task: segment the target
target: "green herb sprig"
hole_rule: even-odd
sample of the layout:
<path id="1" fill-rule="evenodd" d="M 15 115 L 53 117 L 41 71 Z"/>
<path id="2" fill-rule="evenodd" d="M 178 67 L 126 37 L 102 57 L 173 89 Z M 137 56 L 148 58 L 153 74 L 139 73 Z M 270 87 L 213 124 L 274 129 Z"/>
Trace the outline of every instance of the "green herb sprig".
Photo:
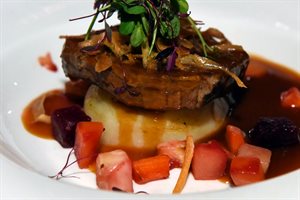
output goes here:
<path id="1" fill-rule="evenodd" d="M 103 22 L 104 20 L 107 38 L 110 38 L 111 31 L 106 21 L 107 19 L 111 17 L 113 13 L 117 12 L 120 23 L 119 30 L 120 34 L 130 36 L 130 42 L 131 46 L 136 47 L 145 46 L 149 47 L 148 51 L 148 55 L 150 55 L 154 48 L 157 37 L 161 37 L 167 40 L 172 40 L 178 37 L 180 32 L 180 17 L 184 16 L 187 17 L 192 27 L 198 35 L 203 48 L 204 56 L 207 57 L 207 50 L 212 50 L 207 44 L 204 39 L 194 20 L 188 15 L 189 5 L 186 0 L 95 0 L 94 7 L 96 11 L 93 16 L 93 18 L 88 28 L 85 39 L 88 40 L 90 36 L 93 27 L 100 14 L 103 18 L 98 21 Z M 150 45 L 143 45 L 146 41 Z"/>

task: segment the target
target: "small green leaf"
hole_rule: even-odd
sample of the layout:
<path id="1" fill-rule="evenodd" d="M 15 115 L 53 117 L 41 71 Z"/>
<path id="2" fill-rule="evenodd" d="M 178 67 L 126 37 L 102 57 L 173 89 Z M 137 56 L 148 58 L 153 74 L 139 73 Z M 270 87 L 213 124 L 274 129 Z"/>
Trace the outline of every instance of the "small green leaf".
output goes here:
<path id="1" fill-rule="evenodd" d="M 130 39 L 130 43 L 133 47 L 137 47 L 140 46 L 145 39 L 146 37 L 144 32 L 143 29 L 142 25 L 139 22 L 135 27 L 131 35 Z"/>
<path id="2" fill-rule="evenodd" d="M 112 8 L 116 9 L 117 10 L 126 9 L 127 7 L 127 6 L 124 2 L 116 0 L 113 0 L 111 4 Z"/>
<path id="3" fill-rule="evenodd" d="M 186 0 L 178 0 L 179 10 L 180 13 L 187 13 L 189 9 L 189 6 Z"/>
<path id="4" fill-rule="evenodd" d="M 169 22 L 161 22 L 160 27 L 160 31 L 161 35 L 167 39 L 173 39 L 177 37 L 179 35 L 180 31 L 180 21 L 178 17 L 177 16 L 173 16 L 175 17 Z"/>
<path id="5" fill-rule="evenodd" d="M 135 22 L 133 21 L 121 21 L 121 23 L 119 27 L 119 32 L 123 35 L 128 35 L 132 33 L 135 27 Z"/>
<path id="6" fill-rule="evenodd" d="M 147 12 L 146 11 L 144 7 L 139 5 L 135 6 L 134 6 L 127 8 L 129 7 L 125 7 L 124 10 L 126 13 L 136 15 L 142 14 Z"/>
<path id="7" fill-rule="evenodd" d="M 144 32 L 147 34 L 145 35 L 149 35 L 150 27 L 149 23 L 146 17 L 143 15 L 142 18 L 142 23 L 144 30 Z"/>
<path id="8" fill-rule="evenodd" d="M 180 21 L 178 17 L 177 16 L 173 16 L 175 17 L 171 20 L 171 24 L 172 30 L 169 35 L 171 38 L 175 38 L 179 35 L 180 31 Z"/>
<path id="9" fill-rule="evenodd" d="M 159 25 L 159 30 L 161 35 L 166 38 L 167 37 L 168 27 L 166 23 L 166 22 L 161 21 L 161 23 Z"/>
<path id="10" fill-rule="evenodd" d="M 136 0 L 124 0 L 124 2 L 128 5 L 133 5 L 137 4 L 138 1 Z"/>

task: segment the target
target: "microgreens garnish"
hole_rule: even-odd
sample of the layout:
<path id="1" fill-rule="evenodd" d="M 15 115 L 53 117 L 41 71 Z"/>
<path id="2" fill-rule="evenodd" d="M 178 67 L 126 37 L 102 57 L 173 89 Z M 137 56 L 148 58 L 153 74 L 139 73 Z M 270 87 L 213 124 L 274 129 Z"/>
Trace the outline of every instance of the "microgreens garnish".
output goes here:
<path id="1" fill-rule="evenodd" d="M 96 11 L 94 14 L 86 17 L 94 16 L 87 31 L 85 39 L 88 40 L 90 37 L 92 29 L 99 15 L 103 16 L 98 22 L 105 22 L 105 30 L 108 40 L 111 35 L 111 30 L 106 20 L 111 17 L 114 12 L 118 12 L 118 17 L 120 21 L 119 30 L 120 34 L 130 36 L 130 43 L 132 47 L 138 47 L 147 48 L 148 55 L 151 55 L 157 38 L 160 37 L 166 40 L 172 40 L 178 38 L 180 31 L 180 18 L 187 18 L 191 26 L 197 34 L 202 45 L 204 56 L 207 57 L 207 52 L 212 50 L 205 41 L 198 27 L 199 23 L 190 17 L 189 6 L 186 0 L 95 0 L 94 7 Z M 177 56 L 174 48 L 169 54 L 168 63 L 168 69 L 174 65 Z M 143 45 L 144 43 L 148 43 L 147 45 Z"/>
<path id="2" fill-rule="evenodd" d="M 77 162 L 77 160 L 73 161 L 74 162 L 69 163 L 70 159 L 71 156 L 74 151 L 74 148 L 72 148 L 67 157 L 66 163 L 65 164 L 62 168 L 57 174 L 50 176 L 47 177 L 52 178 L 53 178 L 57 180 L 58 180 L 65 177 L 78 178 L 77 176 L 67 176 L 63 175 L 64 170 L 66 169 Z"/>
<path id="3" fill-rule="evenodd" d="M 65 175 L 63 174 L 66 169 L 67 169 L 78 162 L 79 160 L 86 159 L 86 158 L 95 156 L 95 154 L 90 155 L 86 157 L 78 158 L 75 160 L 71 162 L 70 160 L 72 155 L 74 152 L 75 151 L 73 147 L 68 154 L 66 161 L 64 165 L 60 171 L 54 175 L 49 176 L 47 177 L 52 178 L 58 180 L 59 180 L 63 178 L 80 178 L 77 176 L 69 175 Z"/>

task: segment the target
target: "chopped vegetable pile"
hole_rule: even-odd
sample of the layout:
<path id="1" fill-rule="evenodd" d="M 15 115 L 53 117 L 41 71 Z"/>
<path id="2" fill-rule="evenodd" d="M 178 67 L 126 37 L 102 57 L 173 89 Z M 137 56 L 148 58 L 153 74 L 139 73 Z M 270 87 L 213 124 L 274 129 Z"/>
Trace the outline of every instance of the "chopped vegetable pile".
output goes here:
<path id="1" fill-rule="evenodd" d="M 299 144 L 300 130 L 293 122 L 286 118 L 270 117 L 260 118 L 257 123 L 249 132 L 245 132 L 239 128 L 233 125 L 227 125 L 225 134 L 226 145 L 216 140 L 210 140 L 206 142 L 196 143 L 191 136 L 187 136 L 186 140 L 171 140 L 157 145 L 157 154 L 150 157 L 143 158 L 138 160 L 132 160 L 125 151 L 120 148 L 105 152 L 100 152 L 102 134 L 105 134 L 105 123 L 91 121 L 91 118 L 85 114 L 84 110 L 79 106 L 66 101 L 63 108 L 59 107 L 55 109 L 49 107 L 41 113 L 43 115 L 51 115 L 51 122 L 43 122 L 52 124 L 54 137 L 63 148 L 72 148 L 70 155 L 74 151 L 76 161 L 69 164 L 70 154 L 67 159 L 67 162 L 61 171 L 58 172 L 56 176 L 50 176 L 58 179 L 64 177 L 63 172 L 72 164 L 77 163 L 80 169 L 84 169 L 91 168 L 91 166 L 96 166 L 96 180 L 97 186 L 101 189 L 128 192 L 135 192 L 133 186 L 133 182 L 140 184 L 145 184 L 152 181 L 169 178 L 170 172 L 173 168 L 177 168 L 182 169 L 173 191 L 174 194 L 180 193 L 184 187 L 189 173 L 192 174 L 195 180 L 216 180 L 221 179 L 226 176 L 230 178 L 232 184 L 236 186 L 249 184 L 264 180 L 270 164 L 272 153 L 268 148 L 280 148 L 288 145 Z M 52 99 L 61 100 L 61 98 L 51 98 L 59 95 L 55 92 L 50 92 L 46 97 Z M 48 101 L 42 96 L 36 103 L 36 105 L 46 106 L 37 102 L 41 101 L 43 103 Z M 72 90 L 68 90 L 68 95 L 73 94 Z M 50 108 L 51 112 L 46 110 Z"/>
<path id="2" fill-rule="evenodd" d="M 88 168 L 96 162 L 96 180 L 97 184 L 100 189 L 121 191 L 126 192 L 133 192 L 133 181 L 138 184 L 142 184 L 161 179 L 167 179 L 170 174 L 170 170 L 175 167 L 181 168 L 181 172 L 175 187 L 172 193 L 179 193 L 183 190 L 188 174 L 190 170 L 196 180 L 217 180 L 227 175 L 231 177 L 233 184 L 238 186 L 252 183 L 264 180 L 270 161 L 271 155 L 271 151 L 265 148 L 249 144 L 245 142 L 245 134 L 237 127 L 230 125 L 227 126 L 226 135 L 229 138 L 226 146 L 224 146 L 216 140 L 212 140 L 205 143 L 198 143 L 194 148 L 194 142 L 191 136 L 187 136 L 186 141 L 178 141 L 174 140 L 158 145 L 158 154 L 154 156 L 137 160 L 130 160 L 126 152 L 121 149 L 117 149 L 109 152 L 102 153 L 98 152 L 101 136 L 104 129 L 102 124 L 98 122 L 78 122 L 76 126 L 75 137 L 75 144 L 74 149 L 77 162 L 80 168 Z M 71 106 L 70 113 L 73 110 Z"/>

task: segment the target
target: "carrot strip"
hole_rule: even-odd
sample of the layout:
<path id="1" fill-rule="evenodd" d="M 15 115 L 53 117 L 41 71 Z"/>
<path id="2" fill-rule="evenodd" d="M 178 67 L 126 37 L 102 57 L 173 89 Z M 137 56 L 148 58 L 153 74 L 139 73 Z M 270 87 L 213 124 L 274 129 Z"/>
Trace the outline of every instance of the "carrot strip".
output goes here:
<path id="1" fill-rule="evenodd" d="M 173 190 L 173 194 L 177 194 L 181 192 L 183 189 L 187 180 L 188 175 L 191 163 L 193 157 L 194 149 L 194 144 L 192 136 L 188 135 L 186 139 L 186 146 L 184 160 L 182 166 L 181 171 L 176 184 Z"/>
<path id="2" fill-rule="evenodd" d="M 152 181 L 162 179 L 169 177 L 169 168 L 170 158 L 166 155 L 158 155 L 156 156 L 150 157 L 142 159 L 135 161 L 133 161 L 133 179 L 136 183 L 141 184 L 143 184 Z"/>
<path id="3" fill-rule="evenodd" d="M 231 125 L 227 125 L 226 129 L 225 138 L 226 136 L 227 143 L 231 153 L 236 154 L 237 154 L 238 151 L 241 145 L 245 143 L 244 135 L 242 130 L 235 126 Z"/>

